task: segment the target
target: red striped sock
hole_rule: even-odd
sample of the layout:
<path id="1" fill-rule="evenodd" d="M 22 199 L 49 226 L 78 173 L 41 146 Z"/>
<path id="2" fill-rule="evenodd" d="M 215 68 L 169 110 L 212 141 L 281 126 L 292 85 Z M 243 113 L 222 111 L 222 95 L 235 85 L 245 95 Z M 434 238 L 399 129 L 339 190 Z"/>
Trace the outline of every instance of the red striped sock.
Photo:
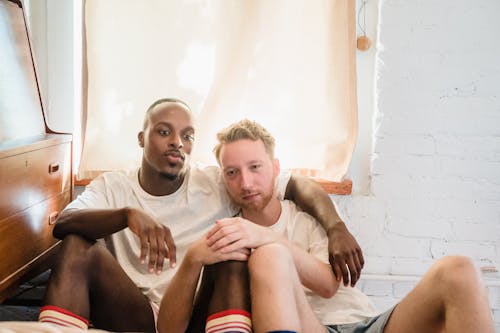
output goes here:
<path id="1" fill-rule="evenodd" d="M 205 331 L 207 333 L 252 333 L 252 329 L 251 316 L 249 312 L 242 310 L 233 309 L 219 312 L 209 316 L 207 319 Z"/>
<path id="2" fill-rule="evenodd" d="M 82 329 L 88 329 L 88 320 L 60 307 L 48 305 L 49 306 L 43 306 L 40 310 L 38 321 L 40 322 L 44 322 L 66 327 L 74 327 Z"/>

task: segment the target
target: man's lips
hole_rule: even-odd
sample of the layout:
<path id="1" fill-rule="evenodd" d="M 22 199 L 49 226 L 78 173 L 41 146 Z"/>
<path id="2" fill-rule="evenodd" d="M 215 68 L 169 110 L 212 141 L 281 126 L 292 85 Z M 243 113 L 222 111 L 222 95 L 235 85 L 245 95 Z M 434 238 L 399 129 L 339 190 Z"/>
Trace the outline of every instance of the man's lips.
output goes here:
<path id="1" fill-rule="evenodd" d="M 250 201 L 253 200 L 259 196 L 259 193 L 251 193 L 249 194 L 245 194 L 241 195 L 241 198 L 246 201 Z"/>
<path id="2" fill-rule="evenodd" d="M 171 152 L 166 152 L 164 155 L 169 162 L 173 163 L 177 163 L 185 160 L 185 157 L 181 152 L 177 151 L 169 151 Z"/>

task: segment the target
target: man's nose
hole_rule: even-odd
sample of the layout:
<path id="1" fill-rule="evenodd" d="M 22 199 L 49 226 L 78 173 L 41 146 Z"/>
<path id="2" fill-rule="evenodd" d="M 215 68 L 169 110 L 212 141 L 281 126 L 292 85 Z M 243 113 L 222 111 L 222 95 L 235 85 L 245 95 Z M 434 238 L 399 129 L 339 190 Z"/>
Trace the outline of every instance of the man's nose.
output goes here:
<path id="1" fill-rule="evenodd" d="M 169 139 L 168 145 L 177 149 L 179 149 L 183 147 L 181 136 L 176 133 L 172 133 Z"/>
<path id="2" fill-rule="evenodd" d="M 252 176 L 250 172 L 243 170 L 241 173 L 241 180 L 240 178 L 241 183 L 241 187 L 244 189 L 250 189 L 252 186 Z"/>

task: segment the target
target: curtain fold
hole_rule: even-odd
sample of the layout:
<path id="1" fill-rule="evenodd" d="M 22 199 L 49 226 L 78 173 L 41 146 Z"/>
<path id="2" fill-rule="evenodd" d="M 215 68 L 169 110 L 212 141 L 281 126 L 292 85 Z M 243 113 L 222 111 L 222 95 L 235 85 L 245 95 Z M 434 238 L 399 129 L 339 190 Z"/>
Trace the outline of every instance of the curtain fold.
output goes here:
<path id="1" fill-rule="evenodd" d="M 224 127 L 245 117 L 263 123 L 277 139 L 276 155 L 280 160 L 282 167 L 317 170 L 316 175 L 330 180 L 340 181 L 348 170 L 357 135 L 356 77 L 355 65 L 355 0 L 288 1 L 284 0 L 199 1 L 129 0 L 86 0 L 85 20 L 87 41 L 88 85 L 86 131 L 79 176 L 84 179 L 104 170 L 135 168 L 140 163 L 141 153 L 137 140 L 145 110 L 155 100 L 162 97 L 177 97 L 187 102 L 198 118 L 193 160 L 211 164 L 215 163 L 212 153 L 216 133 Z"/>

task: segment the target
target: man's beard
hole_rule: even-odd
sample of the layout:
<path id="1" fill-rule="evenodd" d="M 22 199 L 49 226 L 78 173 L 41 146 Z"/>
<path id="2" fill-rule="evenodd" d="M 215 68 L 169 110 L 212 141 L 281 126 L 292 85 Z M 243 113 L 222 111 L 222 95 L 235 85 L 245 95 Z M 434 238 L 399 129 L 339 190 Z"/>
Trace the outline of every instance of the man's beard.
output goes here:
<path id="1" fill-rule="evenodd" d="M 190 161 L 189 160 L 186 155 L 185 160 L 183 166 L 177 173 L 171 173 L 163 171 L 164 172 L 160 172 L 160 176 L 170 181 L 174 181 L 180 179 L 178 178 L 183 178 L 186 173 L 187 168 L 186 167 L 186 161 Z M 174 168 L 175 166 L 175 164 L 171 164 L 170 167 Z"/>
<path id="2" fill-rule="evenodd" d="M 175 174 L 164 172 L 160 172 L 160 176 L 170 181 L 174 181 L 178 179 L 180 175 L 180 173 Z"/>
<path id="3" fill-rule="evenodd" d="M 273 195 L 272 192 L 270 194 L 266 194 L 261 196 L 261 200 L 260 200 L 256 202 L 245 202 L 244 200 L 240 200 L 239 205 L 242 209 L 251 212 L 261 212 L 269 203 Z"/>
<path id="4" fill-rule="evenodd" d="M 170 181 L 174 181 L 180 179 L 178 178 L 183 178 L 186 172 L 186 168 L 184 167 L 175 173 L 167 172 L 164 171 L 160 172 L 160 176 Z"/>

